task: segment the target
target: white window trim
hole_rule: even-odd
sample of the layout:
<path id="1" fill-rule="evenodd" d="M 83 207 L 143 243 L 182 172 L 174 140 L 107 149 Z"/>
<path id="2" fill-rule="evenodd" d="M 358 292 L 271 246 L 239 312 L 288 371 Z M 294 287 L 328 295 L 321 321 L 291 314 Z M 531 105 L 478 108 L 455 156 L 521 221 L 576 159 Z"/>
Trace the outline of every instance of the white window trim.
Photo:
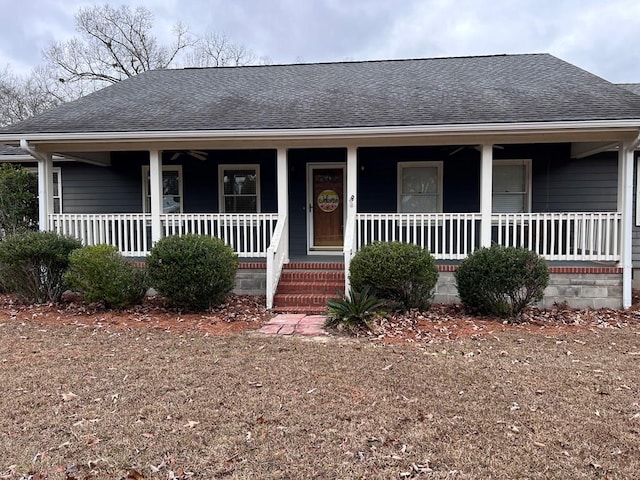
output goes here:
<path id="1" fill-rule="evenodd" d="M 241 170 L 255 170 L 256 174 L 256 213 L 261 213 L 261 187 L 260 164 L 220 164 L 218 167 L 218 189 L 219 195 L 218 204 L 220 213 L 225 213 L 225 204 L 224 200 L 225 196 L 224 191 L 224 169 Z"/>
<path id="2" fill-rule="evenodd" d="M 493 159 L 493 166 L 521 165 L 525 165 L 525 185 L 526 191 L 524 192 L 526 196 L 525 203 L 525 213 L 530 213 L 532 206 L 532 178 L 531 169 L 532 159 L 505 159 L 497 160 Z M 493 177 L 492 180 L 492 195 L 494 195 L 493 188 Z"/>
<path id="3" fill-rule="evenodd" d="M 147 210 L 147 198 L 149 197 L 148 186 L 148 182 L 147 180 L 150 174 L 148 165 L 142 165 L 142 209 L 143 213 L 152 213 Z M 162 171 L 178 171 L 180 206 L 180 213 L 183 213 L 184 204 L 183 185 L 182 165 L 162 165 Z"/>
<path id="4" fill-rule="evenodd" d="M 438 182 L 437 203 L 437 212 L 423 212 L 426 213 L 441 213 L 443 210 L 443 161 L 413 161 L 409 162 L 398 162 L 397 167 L 397 213 L 405 213 L 401 211 L 402 200 L 401 202 L 402 194 L 402 170 L 405 168 L 420 167 L 436 167 L 437 169 Z"/>
<path id="5" fill-rule="evenodd" d="M 61 167 L 53 167 L 52 170 L 53 173 L 58 175 L 58 195 L 53 195 L 54 200 L 53 204 L 55 207 L 55 199 L 59 199 L 60 211 L 56 213 L 63 213 L 63 193 L 61 175 Z M 38 175 L 38 167 L 27 167 L 26 169 L 30 172 Z"/>

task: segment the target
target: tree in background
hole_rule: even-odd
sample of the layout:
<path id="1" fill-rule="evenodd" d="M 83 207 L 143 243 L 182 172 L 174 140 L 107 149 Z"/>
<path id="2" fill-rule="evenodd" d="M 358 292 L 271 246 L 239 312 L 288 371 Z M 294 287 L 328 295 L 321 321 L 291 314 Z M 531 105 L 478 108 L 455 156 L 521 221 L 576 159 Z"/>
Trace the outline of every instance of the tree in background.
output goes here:
<path id="1" fill-rule="evenodd" d="M 5 163 L 0 166 L 0 239 L 7 235 L 35 229 L 37 227 L 38 213 L 37 186 L 37 176 L 22 167 Z"/>
<path id="2" fill-rule="evenodd" d="M 153 13 L 145 7 L 138 7 L 132 10 L 127 6 L 113 7 L 106 4 L 80 8 L 75 15 L 77 36 L 65 41 L 53 42 L 43 53 L 45 63 L 34 69 L 30 76 L 22 77 L 14 75 L 7 69 L 0 73 L 0 126 L 11 124 L 43 111 L 65 101 L 69 101 L 148 70 L 176 67 L 210 67 L 246 65 L 255 61 L 253 53 L 243 45 L 232 42 L 226 35 L 210 32 L 197 36 L 190 33 L 188 27 L 180 23 L 174 25 L 171 43 L 163 44 L 153 32 L 154 20 Z"/>

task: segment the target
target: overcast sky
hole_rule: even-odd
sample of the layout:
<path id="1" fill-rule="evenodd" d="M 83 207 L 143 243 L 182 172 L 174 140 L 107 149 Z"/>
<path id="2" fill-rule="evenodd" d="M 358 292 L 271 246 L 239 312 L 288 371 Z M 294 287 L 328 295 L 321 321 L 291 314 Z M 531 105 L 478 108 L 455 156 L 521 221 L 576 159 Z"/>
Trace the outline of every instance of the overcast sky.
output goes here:
<path id="1" fill-rule="evenodd" d="M 122 0 L 110 4 L 144 5 L 155 14 L 156 35 L 167 38 L 174 23 L 179 20 L 188 25 L 193 33 L 210 30 L 226 34 L 234 42 L 243 44 L 259 57 L 268 57 L 271 63 L 280 63 L 432 57 L 513 53 L 550 53 L 614 82 L 640 82 L 640 0 L 148 0 L 132 1 Z M 3 22 L 0 31 L 0 69 L 7 65 L 16 73 L 26 73 L 41 61 L 41 51 L 52 41 L 63 40 L 74 35 L 74 14 L 79 7 L 101 2 L 70 0 L 0 0 Z"/>

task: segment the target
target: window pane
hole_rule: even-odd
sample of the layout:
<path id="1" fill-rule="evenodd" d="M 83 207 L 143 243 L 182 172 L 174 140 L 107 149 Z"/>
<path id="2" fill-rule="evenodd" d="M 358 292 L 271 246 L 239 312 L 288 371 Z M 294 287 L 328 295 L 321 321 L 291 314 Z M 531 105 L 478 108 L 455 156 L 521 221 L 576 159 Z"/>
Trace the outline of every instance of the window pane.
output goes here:
<path id="1" fill-rule="evenodd" d="M 251 169 L 252 170 L 224 170 L 223 174 L 224 188 L 224 195 L 256 195 L 257 178 L 255 170 Z"/>
<path id="2" fill-rule="evenodd" d="M 526 195 L 521 193 L 516 193 L 512 194 L 493 194 L 493 200 L 492 211 L 498 213 L 521 213 L 525 212 L 525 203 Z"/>
<path id="3" fill-rule="evenodd" d="M 525 192 L 525 174 L 526 170 L 525 165 L 493 165 L 493 192 Z"/>
<path id="4" fill-rule="evenodd" d="M 181 208 L 180 207 L 180 196 L 163 195 L 163 213 L 180 213 Z"/>
<path id="5" fill-rule="evenodd" d="M 177 171 L 163 171 L 162 188 L 163 186 L 163 195 L 179 196 L 179 175 Z"/>
<path id="6" fill-rule="evenodd" d="M 435 167 L 406 167 L 402 169 L 402 194 L 408 194 L 438 193 L 438 169 Z"/>
<path id="7" fill-rule="evenodd" d="M 437 195 L 403 195 L 401 198 L 401 211 L 407 213 L 433 213 L 437 212 Z"/>
<path id="8" fill-rule="evenodd" d="M 230 213 L 257 213 L 257 196 L 248 196 L 250 195 L 242 196 L 235 195 L 233 196 L 225 196 L 225 212 Z"/>

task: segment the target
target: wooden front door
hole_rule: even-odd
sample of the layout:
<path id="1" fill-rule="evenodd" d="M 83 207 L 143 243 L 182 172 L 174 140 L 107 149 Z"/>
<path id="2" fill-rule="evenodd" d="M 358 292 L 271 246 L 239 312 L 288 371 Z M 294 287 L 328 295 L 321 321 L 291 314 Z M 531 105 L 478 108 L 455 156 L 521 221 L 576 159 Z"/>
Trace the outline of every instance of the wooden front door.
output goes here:
<path id="1" fill-rule="evenodd" d="M 339 250 L 343 245 L 344 209 L 344 166 L 325 166 L 310 166 L 309 206 L 311 238 L 310 244 L 311 250 Z"/>

